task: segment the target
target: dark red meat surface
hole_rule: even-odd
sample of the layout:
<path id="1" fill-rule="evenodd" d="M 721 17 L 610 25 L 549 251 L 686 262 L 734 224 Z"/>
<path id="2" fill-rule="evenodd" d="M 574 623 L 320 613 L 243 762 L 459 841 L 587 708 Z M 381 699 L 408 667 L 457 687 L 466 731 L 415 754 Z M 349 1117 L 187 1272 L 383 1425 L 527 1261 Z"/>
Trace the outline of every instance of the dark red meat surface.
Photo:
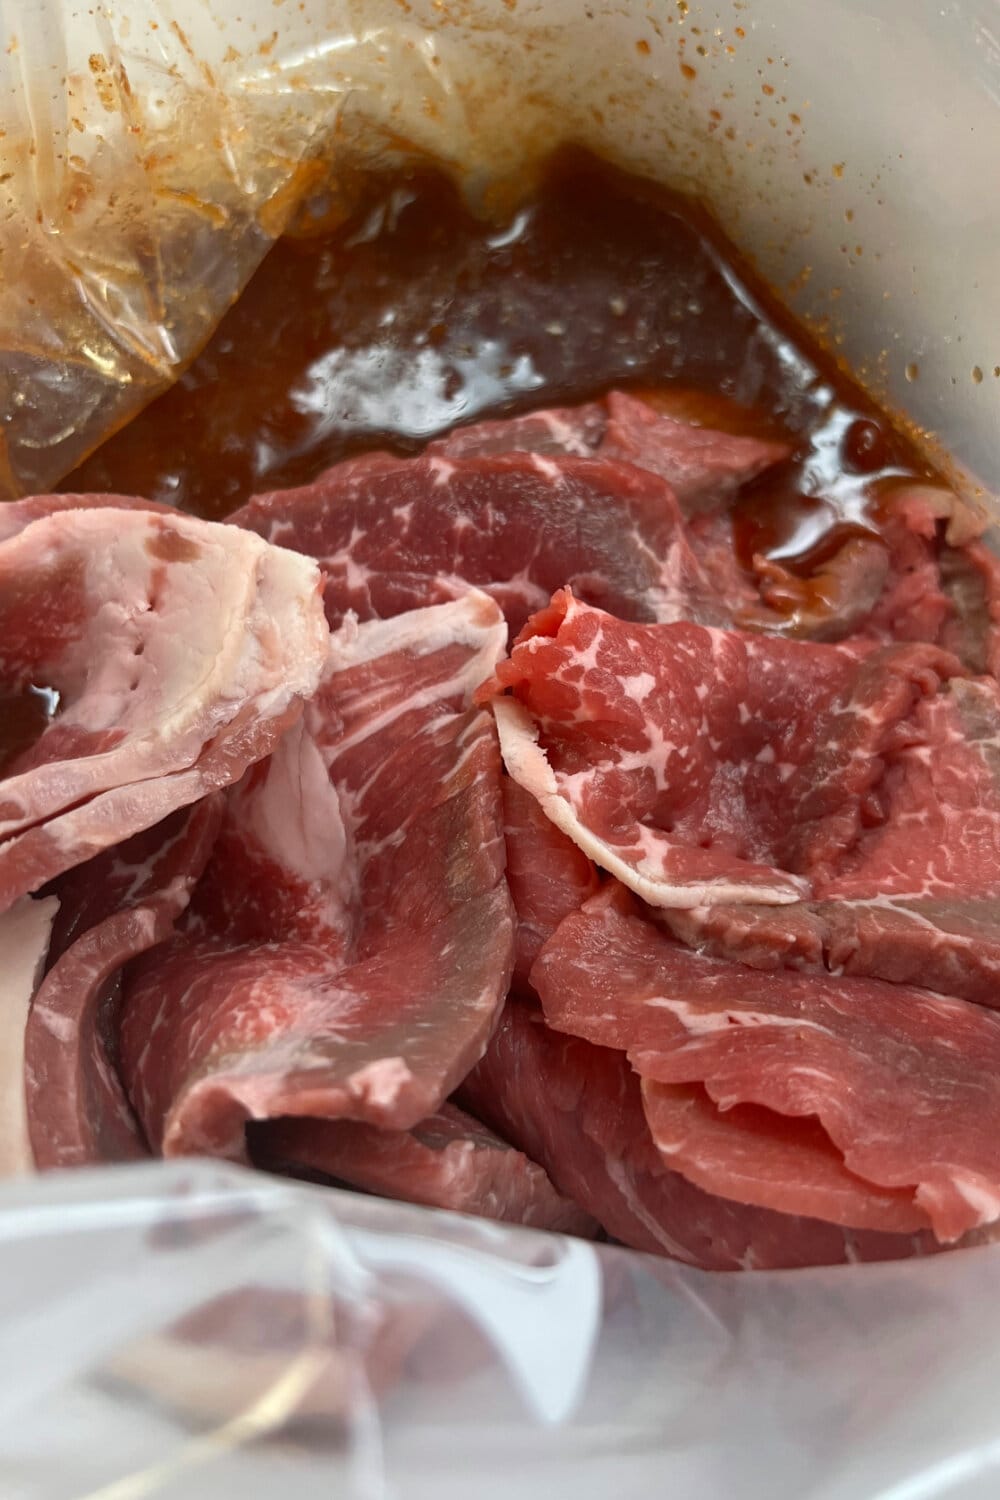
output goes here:
<path id="1" fill-rule="evenodd" d="M 585 1213 L 556 1191 L 543 1169 L 456 1106 L 446 1103 L 434 1114 L 403 1133 L 349 1121 L 285 1119 L 250 1127 L 250 1153 L 257 1164 L 319 1176 L 370 1192 L 410 1202 L 540 1228 L 589 1236 L 597 1228 Z"/>

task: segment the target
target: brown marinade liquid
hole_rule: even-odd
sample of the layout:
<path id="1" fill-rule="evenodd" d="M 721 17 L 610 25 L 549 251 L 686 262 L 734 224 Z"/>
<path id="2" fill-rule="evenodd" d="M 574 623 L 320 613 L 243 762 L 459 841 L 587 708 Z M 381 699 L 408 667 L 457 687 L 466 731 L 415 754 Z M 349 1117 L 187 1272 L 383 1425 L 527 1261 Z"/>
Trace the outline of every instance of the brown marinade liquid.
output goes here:
<path id="1" fill-rule="evenodd" d="M 704 424 L 785 435 L 796 444 L 794 461 L 760 480 L 740 501 L 738 544 L 745 560 L 762 551 L 809 569 L 860 525 L 869 525 L 864 494 L 872 478 L 927 471 L 908 442 L 782 310 L 700 206 L 572 151 L 557 156 L 524 206 L 502 226 L 475 219 L 447 178 L 425 168 L 369 183 L 364 199 L 339 227 L 283 240 L 275 246 L 202 353 L 179 382 L 67 479 L 63 489 L 138 493 L 213 519 L 223 517 L 256 491 L 301 484 L 348 454 L 378 446 L 408 453 L 457 423 L 586 398 L 618 385 L 652 393 L 669 409 Z"/>

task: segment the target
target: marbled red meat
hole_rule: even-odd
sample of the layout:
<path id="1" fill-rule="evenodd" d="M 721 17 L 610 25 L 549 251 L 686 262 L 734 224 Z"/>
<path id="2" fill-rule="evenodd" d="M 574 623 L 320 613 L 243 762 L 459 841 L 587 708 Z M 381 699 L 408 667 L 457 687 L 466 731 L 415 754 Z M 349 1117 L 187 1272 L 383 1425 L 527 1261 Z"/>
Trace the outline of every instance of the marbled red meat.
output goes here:
<path id="1" fill-rule="evenodd" d="M 593 401 L 576 406 L 551 408 L 503 418 L 485 420 L 457 428 L 427 445 L 424 453 L 452 458 L 481 457 L 503 453 L 521 452 L 549 456 L 593 457 L 599 448 L 607 427 L 608 415 L 605 401 Z"/>
<path id="2" fill-rule="evenodd" d="M 231 518 L 238 525 L 318 559 L 326 572 L 326 612 L 334 628 L 350 609 L 362 620 L 387 617 L 456 597 L 474 584 L 497 599 L 514 634 L 559 586 L 570 583 L 580 596 L 630 619 L 725 618 L 725 612 L 692 553 L 673 491 L 661 478 L 631 466 L 594 458 L 550 457 L 514 452 L 482 457 L 397 459 L 376 453 L 342 463 L 306 487 L 256 497 Z"/>
<path id="3" fill-rule="evenodd" d="M 0 787 L 0 910 L 60 873 L 241 776 L 248 765 L 267 754 L 315 688 L 326 657 L 327 639 L 314 563 L 230 528 L 140 508 L 59 509 L 31 520 L 0 545 L 0 683 L 12 690 L 40 681 L 59 696 L 59 712 L 37 740 L 6 765 Z M 34 514 L 32 501 L 11 509 Z"/>
<path id="4" fill-rule="evenodd" d="M 565 408 L 555 408 L 499 420 L 488 420 L 458 429 L 429 445 L 426 451 L 454 458 L 519 451 L 544 455 L 597 456 L 627 463 L 660 476 L 670 484 L 685 514 L 707 507 L 719 508 L 741 487 L 790 454 L 788 443 L 720 431 L 656 410 L 650 403 L 624 392 L 612 391 L 601 401 Z"/>
<path id="5" fill-rule="evenodd" d="M 862 835 L 881 776 L 884 755 L 911 736 L 914 707 L 960 665 L 937 648 L 918 646 L 878 649 L 851 643 L 834 646 L 788 641 L 682 624 L 648 626 L 627 624 L 562 592 L 528 626 L 482 696 L 511 691 L 493 699 L 505 762 L 509 773 L 539 801 L 547 815 L 594 859 L 654 905 L 680 908 L 728 902 L 791 903 L 805 899 L 837 869 L 838 860 Z"/>
<path id="6" fill-rule="evenodd" d="M 753 904 L 663 912 L 663 920 L 685 941 L 762 969 L 785 965 L 915 983 L 989 1006 L 1000 1006 L 1000 691 L 993 678 L 952 679 L 942 691 L 916 704 L 901 744 L 883 753 L 880 778 L 873 788 L 867 823 L 815 885 L 816 898 L 777 911 Z"/>
<path id="7" fill-rule="evenodd" d="M 305 1172 L 399 1200 L 535 1227 L 592 1237 L 597 1225 L 582 1211 L 556 1191 L 544 1170 L 473 1118 L 447 1102 L 436 1113 L 402 1133 L 353 1122 L 293 1118 L 255 1124 L 248 1129 L 251 1156 L 256 1164 L 300 1174 Z"/>
<path id="8" fill-rule="evenodd" d="M 167 1155 L 200 1151 L 241 1158 L 246 1120 L 295 1115 L 352 1119 L 407 1130 L 435 1111 L 482 1053 L 506 991 L 513 963 L 513 920 L 505 882 L 498 749 L 490 716 L 470 706 L 476 686 L 493 670 L 506 634 L 502 616 L 489 598 L 473 590 L 451 604 L 359 626 L 349 619 L 332 640 L 328 673 L 300 723 L 228 799 L 226 822 L 186 932 L 131 971 L 121 1030 L 122 1070 L 134 1105 L 152 1143 Z"/>
<path id="9" fill-rule="evenodd" d="M 921 990 L 864 979 L 807 975 L 788 970 L 760 973 L 683 948 L 647 921 L 623 887 L 610 888 L 563 922 L 533 968 L 532 979 L 549 1025 L 592 1042 L 622 1049 L 643 1079 L 673 1085 L 701 1085 L 720 1113 L 741 1105 L 757 1105 L 779 1116 L 817 1120 L 858 1186 L 873 1184 L 871 1224 L 883 1189 L 906 1194 L 944 1242 L 1000 1219 L 1000 1162 L 995 1145 L 1000 1123 L 1000 1017 L 980 1007 Z M 760 1181 L 745 1172 L 739 1192 L 750 1200 L 794 1212 L 830 1199 L 825 1217 L 833 1217 L 843 1185 L 832 1180 L 828 1164 L 809 1174 L 805 1192 L 793 1174 L 774 1180 L 772 1144 L 754 1155 Z M 730 1145 L 715 1126 L 697 1165 L 696 1180 L 723 1194 L 733 1188 Z M 695 1150 L 690 1143 L 666 1161 L 682 1172 Z M 712 1175 L 711 1156 L 720 1158 L 720 1170 Z M 893 1220 L 898 1203 L 885 1206 Z"/>
<path id="10" fill-rule="evenodd" d="M 761 1269 L 896 1258 L 931 1252 L 938 1247 L 931 1234 L 894 1234 L 848 1229 L 826 1222 L 749 1206 L 704 1191 L 668 1167 L 653 1143 L 643 1112 L 639 1081 L 622 1053 L 551 1030 L 528 1005 L 510 1001 L 487 1051 L 459 1092 L 460 1103 L 546 1168 L 556 1186 L 594 1216 L 610 1236 L 635 1249 L 668 1256 L 711 1270 Z"/>

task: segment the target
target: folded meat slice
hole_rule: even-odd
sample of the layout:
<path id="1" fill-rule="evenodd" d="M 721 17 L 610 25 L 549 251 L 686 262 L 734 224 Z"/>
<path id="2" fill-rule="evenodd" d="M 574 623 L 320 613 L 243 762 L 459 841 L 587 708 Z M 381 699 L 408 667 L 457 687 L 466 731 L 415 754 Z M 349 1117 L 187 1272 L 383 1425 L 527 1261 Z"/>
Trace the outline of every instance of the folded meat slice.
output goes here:
<path id="1" fill-rule="evenodd" d="M 26 1023 L 30 1004 L 41 977 L 49 946 L 53 921 L 58 907 L 58 901 L 52 896 L 43 898 L 23 897 L 0 916 L 0 999 L 2 1003 L 0 1010 L 0 1177 L 30 1172 L 34 1165 L 28 1130 L 24 1063 Z"/>
<path id="2" fill-rule="evenodd" d="M 740 488 L 791 453 L 789 445 L 777 438 L 718 430 L 658 407 L 659 396 L 641 400 L 627 393 L 613 392 L 601 400 L 574 407 L 549 409 L 461 428 L 429 445 L 426 454 L 456 457 L 523 451 L 545 456 L 594 456 L 636 466 L 668 481 L 685 516 L 687 540 L 707 581 L 698 588 L 698 599 L 713 598 L 717 606 L 714 615 L 700 606 L 697 617 L 744 622 L 748 629 L 779 630 L 786 627 L 783 615 L 764 606 L 754 577 L 743 568 L 736 554 L 730 504 Z"/>
<path id="3" fill-rule="evenodd" d="M 594 1216 L 611 1237 L 634 1249 L 667 1256 L 711 1270 L 767 1269 L 898 1258 L 931 1252 L 938 1247 L 929 1232 L 910 1235 L 848 1229 L 827 1222 L 751 1206 L 707 1192 L 670 1168 L 654 1144 L 643 1112 L 639 1080 L 621 1052 L 553 1031 L 526 1003 L 510 1001 L 484 1057 L 460 1089 L 459 1101 L 545 1167 L 556 1186 Z"/>
<path id="4" fill-rule="evenodd" d="M 537 800 L 507 775 L 502 780 L 507 881 L 516 912 L 517 930 L 513 984 L 519 993 L 530 992 L 527 976 L 542 946 L 566 916 L 599 890 L 600 879 L 595 865 L 580 848 L 547 818 Z"/>
<path id="5" fill-rule="evenodd" d="M 882 755 L 908 735 L 915 703 L 938 688 L 942 676 L 961 669 L 953 658 L 933 647 L 876 648 L 848 643 L 836 646 L 780 640 L 682 623 L 650 626 L 625 623 L 560 591 L 547 610 L 534 617 L 482 695 L 493 700 L 505 763 L 511 776 L 537 799 L 548 817 L 600 864 L 654 905 L 681 908 L 721 902 L 790 903 L 804 899 L 861 835 L 882 770 Z"/>
<path id="6" fill-rule="evenodd" d="M 803 974 L 788 970 L 762 973 L 691 951 L 672 941 L 641 915 L 631 897 L 619 886 L 606 890 L 565 921 L 544 949 L 531 974 L 549 1025 L 596 1043 L 623 1049 L 642 1079 L 672 1085 L 700 1085 L 721 1115 L 737 1106 L 755 1105 L 781 1116 L 810 1121 L 803 1148 L 815 1153 L 817 1120 L 855 1183 L 837 1183 L 828 1160 L 809 1173 L 805 1191 L 794 1173 L 776 1181 L 772 1169 L 794 1149 L 794 1132 L 777 1148 L 772 1138 L 755 1143 L 740 1155 L 739 1193 L 749 1201 L 814 1213 L 826 1201 L 825 1218 L 844 1213 L 839 1194 L 873 1184 L 871 1224 L 883 1190 L 906 1193 L 943 1243 L 1000 1220 L 1000 1157 L 995 1149 L 1000 1120 L 1000 1018 L 983 1008 L 925 991 L 871 980 Z M 717 1190 L 727 1194 L 736 1184 L 732 1132 L 739 1129 L 738 1118 L 668 1151 L 667 1161 Z M 654 1089 L 649 1113 L 656 1137 L 669 1140 L 668 1099 L 660 1101 Z"/>
<path id="7" fill-rule="evenodd" d="M 315 564 L 232 528 L 141 508 L 72 508 L 40 516 L 0 545 L 0 682 L 13 690 L 41 682 L 59 701 L 58 713 L 35 742 L 7 765 L 0 786 L 0 910 L 72 866 L 238 778 L 249 764 L 267 754 L 317 685 L 328 645 Z"/>
<path id="8" fill-rule="evenodd" d="M 385 618 L 457 597 L 473 585 L 486 591 L 500 604 L 513 633 L 560 587 L 569 582 L 580 596 L 629 619 L 724 618 L 722 606 L 692 554 L 674 493 L 661 478 L 627 465 L 602 460 L 511 452 L 478 457 L 395 459 L 383 454 L 367 455 L 335 466 L 309 486 L 255 497 L 231 518 L 234 523 L 320 560 L 326 576 L 326 607 L 331 626 L 336 627 L 350 609 L 362 620 Z"/>
<path id="9" fill-rule="evenodd" d="M 116 1027 L 121 971 L 128 961 L 168 938 L 208 860 L 219 828 L 222 809 L 218 794 L 171 814 L 163 823 L 142 832 L 68 872 L 55 883 L 59 907 L 53 928 L 48 971 L 35 993 L 24 1033 L 23 1087 L 32 1158 L 37 1168 L 58 1168 L 132 1159 L 149 1154 L 116 1074 Z"/>
<path id="10" fill-rule="evenodd" d="M 733 1200 L 783 1212 L 794 1206 L 795 1212 L 848 1227 L 905 1233 L 929 1228 L 928 1216 L 913 1203 L 912 1192 L 899 1189 L 880 1189 L 849 1172 L 841 1155 L 817 1119 L 779 1114 L 754 1104 L 738 1104 L 721 1111 L 701 1084 L 667 1084 L 646 1079 L 642 1085 L 643 1106 L 652 1137 L 665 1162 L 698 1186 Z"/>
<path id="11" fill-rule="evenodd" d="M 780 628 L 789 634 L 814 639 L 839 639 L 851 632 L 882 642 L 920 641 L 936 643 L 953 652 L 971 672 L 983 672 L 995 665 L 1000 609 L 1000 563 L 980 539 L 987 521 L 946 487 L 925 482 L 899 481 L 879 487 L 869 500 L 870 527 L 850 529 L 835 552 L 827 549 L 811 568 L 762 557 L 753 559 L 762 600 L 774 613 L 777 626 L 748 610 L 746 628 Z"/>
<path id="12" fill-rule="evenodd" d="M 329 669 L 303 717 L 272 756 L 229 795 L 225 825 L 184 934 L 131 969 L 121 1030 L 122 1073 L 151 1143 L 168 1155 L 198 1152 L 243 1157 L 245 1121 L 287 1115 L 353 1119 L 392 1129 L 409 1129 L 437 1109 L 485 1048 L 509 982 L 513 958 L 513 919 L 504 873 L 499 753 L 491 717 L 470 705 L 475 688 L 494 668 L 506 635 L 503 619 L 492 600 L 474 590 L 452 603 L 361 626 L 349 619 L 331 642 Z"/>
<path id="13" fill-rule="evenodd" d="M 256 1165 L 300 1174 L 304 1172 L 393 1199 L 555 1231 L 592 1237 L 597 1227 L 585 1213 L 556 1191 L 544 1170 L 458 1107 L 445 1102 L 437 1112 L 403 1133 L 348 1121 L 285 1119 L 248 1126 L 249 1150 Z"/>

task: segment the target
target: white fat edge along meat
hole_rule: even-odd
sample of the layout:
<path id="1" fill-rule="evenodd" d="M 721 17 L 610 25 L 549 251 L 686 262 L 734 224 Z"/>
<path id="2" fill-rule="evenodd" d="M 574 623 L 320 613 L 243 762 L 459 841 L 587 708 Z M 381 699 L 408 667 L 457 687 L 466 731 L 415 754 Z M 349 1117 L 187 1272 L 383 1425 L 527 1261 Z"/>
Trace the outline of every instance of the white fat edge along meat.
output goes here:
<path id="1" fill-rule="evenodd" d="M 0 547 L 0 577 L 16 578 L 0 662 L 4 676 L 38 675 L 61 693 L 60 713 L 2 786 L 5 817 L 0 830 L 0 905 L 8 903 L 106 846 L 155 823 L 171 811 L 238 777 L 248 764 L 264 755 L 317 686 L 328 646 L 315 563 L 223 526 L 139 508 L 63 509 L 34 518 Z M 58 577 L 68 581 L 65 619 L 53 640 L 32 645 L 31 589 L 49 587 Z M 21 660 L 11 659 L 13 629 L 20 630 Z"/>
<path id="2" fill-rule="evenodd" d="M 789 905 L 823 893 L 824 863 L 850 857 L 854 843 L 872 838 L 861 820 L 864 807 L 880 784 L 885 764 L 904 731 L 919 739 L 921 700 L 974 693 L 976 687 L 954 679 L 944 690 L 941 679 L 963 671 L 957 659 L 933 646 L 907 645 L 883 649 L 868 641 L 827 646 L 688 626 L 628 624 L 563 592 L 518 642 L 489 690 L 508 772 L 543 805 L 546 815 L 599 863 L 654 906 L 677 910 L 709 904 Z M 720 804 L 705 782 L 706 813 L 725 834 L 738 833 L 752 813 L 743 838 L 757 841 L 754 853 L 720 858 L 700 852 L 714 843 L 714 822 L 706 846 L 689 825 L 675 836 L 658 812 L 652 825 L 635 810 L 629 830 L 609 844 L 583 815 L 589 797 L 611 776 L 625 811 L 644 805 L 642 778 L 652 770 L 659 797 L 679 775 L 682 817 L 689 772 L 698 786 L 730 733 L 740 742 L 730 774 L 738 769 L 766 817 L 759 828 L 748 790 L 744 814 Z M 570 737 L 569 769 L 554 769 L 542 740 L 543 734 Z M 673 729 L 666 734 L 647 702 L 659 684 Z M 581 733 L 592 732 L 601 754 L 581 766 Z M 811 714 L 787 687 L 795 674 L 804 674 Z M 553 673 L 564 695 L 550 713 L 546 683 Z M 508 685 L 539 702 L 535 708 L 499 694 Z M 777 798 L 789 806 L 787 827 L 768 806 Z M 724 686 L 731 673 L 734 695 L 745 677 L 745 696 L 734 702 Z M 620 745 L 601 725 L 621 720 Z M 774 747 L 790 736 L 788 764 Z M 842 799 L 832 806 L 833 788 L 842 787 Z M 802 817 L 804 842 L 793 832 Z"/>
<path id="3" fill-rule="evenodd" d="M 290 698 L 309 695 L 322 657 L 316 611 L 309 608 L 318 589 L 318 572 L 307 560 L 265 545 L 246 546 L 243 532 L 186 518 L 97 509 L 62 513 L 34 523 L 0 551 L 0 574 L 30 581 L 34 572 L 45 580 L 62 567 L 82 567 L 79 605 L 84 616 L 81 638 L 70 641 L 57 662 L 40 663 L 59 672 L 61 704 L 57 729 L 95 737 L 112 729 L 123 732 L 127 743 L 105 751 L 87 741 L 85 762 L 52 773 L 49 789 L 44 765 L 4 781 L 4 803 L 16 803 L 24 787 L 28 803 L 22 820 L 9 813 L 0 826 L 4 838 L 80 799 L 122 784 L 121 759 L 129 755 L 125 779 L 137 781 L 194 763 L 205 743 L 225 728 L 237 706 L 255 699 L 262 717 L 280 713 Z"/>
<path id="4" fill-rule="evenodd" d="M 362 928 L 349 934 L 342 952 L 331 955 L 291 921 L 288 940 L 272 930 L 266 943 L 227 949 L 224 932 L 206 939 L 203 930 L 153 956 L 130 982 L 122 1033 L 124 1065 L 133 1099 L 153 1141 L 169 1152 L 202 1149 L 241 1154 L 244 1120 L 283 1114 L 346 1116 L 407 1129 L 439 1104 L 483 1049 L 508 983 L 513 953 L 513 923 L 503 870 L 498 754 L 490 715 L 467 706 L 482 677 L 494 670 L 506 633 L 495 603 L 473 592 L 458 601 L 384 622 L 347 623 L 331 650 L 332 666 L 304 719 L 337 788 L 350 858 L 359 860 L 353 902 L 385 845 L 358 836 L 358 802 L 377 785 L 378 739 L 387 735 L 390 768 L 411 752 L 415 733 L 438 735 L 450 775 L 447 787 L 427 786 L 432 817 L 473 816 L 457 847 L 441 843 L 442 859 L 459 858 L 459 875 L 442 871 L 442 915 L 430 914 L 431 927 L 411 933 L 398 921 L 379 935 L 379 914 L 361 912 Z M 425 998 L 405 966 L 410 937 L 414 963 L 432 942 L 435 996 Z M 240 1027 L 255 1029 L 254 1006 L 278 1020 L 259 1045 L 240 1045 Z M 362 781 L 342 786 L 342 762 L 366 750 L 365 724 L 374 748 L 371 760 L 361 757 Z M 475 764 L 466 775 L 472 725 L 483 753 L 492 761 L 488 788 Z M 406 999 L 381 1020 L 369 983 Z M 419 746 L 409 784 L 415 804 L 421 801 Z M 492 818 L 495 848 L 482 842 L 481 817 Z M 366 672 L 385 664 L 392 691 Z M 156 1050 L 147 1045 L 155 1025 L 160 1027 Z M 291 1032 L 280 1017 L 299 1015 Z M 238 809 L 246 803 L 238 790 L 230 799 Z M 255 821 L 255 835 L 273 820 Z M 434 1003 L 449 1011 L 434 1018 Z"/>
<path id="5" fill-rule="evenodd" d="M 703 883 L 675 884 L 663 879 L 652 853 L 636 863 L 629 862 L 584 824 L 561 788 L 539 739 L 537 727 L 526 708 L 511 698 L 495 698 L 492 703 L 504 763 L 510 776 L 537 800 L 548 818 L 597 864 L 653 905 L 682 909 L 711 903 L 754 902 L 764 905 L 783 905 L 798 902 L 808 891 L 807 883 L 792 876 L 772 884 L 717 880 Z"/>
<path id="6" fill-rule="evenodd" d="M 59 904 L 55 897 L 36 898 L 24 896 L 0 915 L 0 973 L 2 977 L 2 1023 L 0 1027 L 0 1177 L 20 1175 L 34 1171 L 34 1157 L 30 1145 L 25 1077 L 25 1030 L 30 1006 L 43 972 L 53 924 Z"/>
<path id="7" fill-rule="evenodd" d="M 108 493 L 68 493 L 36 495 L 15 501 L 5 501 L 0 507 L 0 545 L 21 532 L 32 522 L 66 510 L 121 509 L 153 512 L 172 517 L 179 515 L 177 508 L 171 505 L 140 497 Z"/>

